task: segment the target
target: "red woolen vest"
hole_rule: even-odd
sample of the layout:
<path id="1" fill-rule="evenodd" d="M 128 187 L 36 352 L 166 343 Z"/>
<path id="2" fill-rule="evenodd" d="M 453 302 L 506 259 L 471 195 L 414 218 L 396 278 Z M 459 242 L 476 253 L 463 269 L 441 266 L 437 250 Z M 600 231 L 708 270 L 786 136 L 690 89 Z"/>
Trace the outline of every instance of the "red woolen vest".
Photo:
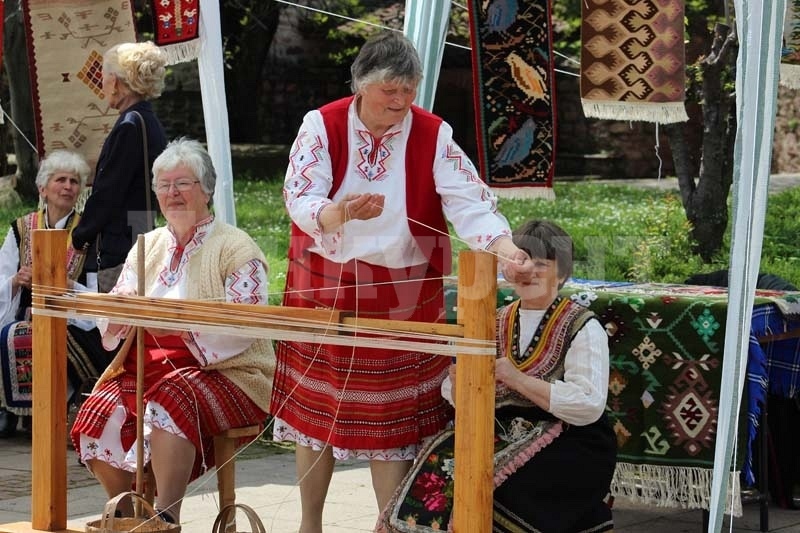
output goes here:
<path id="1" fill-rule="evenodd" d="M 437 137 L 442 119 L 416 106 L 411 106 L 412 124 L 406 149 L 406 208 L 410 232 L 427 259 L 431 268 L 443 276 L 451 272 L 452 254 L 447 225 L 442 210 L 440 197 L 436 191 L 433 169 Z M 343 180 L 349 157 L 347 113 L 354 96 L 350 96 L 330 103 L 320 108 L 328 138 L 329 152 L 332 162 L 332 185 L 328 198 L 333 197 Z M 313 244 L 313 239 L 293 223 L 288 258 L 296 259 Z"/>

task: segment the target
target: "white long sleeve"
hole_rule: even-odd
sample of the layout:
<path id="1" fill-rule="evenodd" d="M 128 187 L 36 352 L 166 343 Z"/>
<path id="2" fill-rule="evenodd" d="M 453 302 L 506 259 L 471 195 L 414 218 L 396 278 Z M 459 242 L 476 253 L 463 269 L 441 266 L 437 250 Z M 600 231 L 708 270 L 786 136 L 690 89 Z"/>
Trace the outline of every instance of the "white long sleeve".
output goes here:
<path id="1" fill-rule="evenodd" d="M 329 196 L 332 186 L 332 165 L 327 134 L 321 113 L 317 110 L 307 113 L 292 148 L 284 184 L 284 195 L 288 212 L 300 229 L 314 239 L 313 251 L 335 262 L 344 262 L 356 258 L 373 264 L 394 268 L 413 266 L 426 261 L 407 224 L 397 222 L 408 220 L 406 190 L 406 148 L 413 119 L 412 112 L 379 139 L 374 139 L 358 117 L 352 104 L 348 113 L 349 157 L 343 181 L 331 200 Z M 499 237 L 511 234 L 507 221 L 497 210 L 496 198 L 480 177 L 471 161 L 452 138 L 452 128 L 444 121 L 439 128 L 432 172 L 445 217 L 450 221 L 459 237 L 473 249 L 486 249 Z M 334 231 L 323 234 L 318 219 L 320 211 L 333 201 L 337 201 L 346 195 L 360 193 L 383 194 L 386 198 L 383 214 L 371 220 L 352 220 Z"/>
<path id="2" fill-rule="evenodd" d="M 552 383 L 550 402 L 550 412 L 557 417 L 571 424 L 578 425 L 586 425 L 596 421 L 602 414 L 606 406 L 609 377 L 609 358 L 608 337 L 602 325 L 596 320 L 590 320 L 578 333 L 571 344 L 565 358 L 565 373 L 563 379 Z"/>
<path id="3" fill-rule="evenodd" d="M 0 326 L 3 326 L 15 320 L 17 311 L 20 304 L 20 290 L 15 295 L 13 292 L 12 280 L 19 269 L 19 251 L 13 231 L 10 227 L 0 250 Z"/>
<path id="4" fill-rule="evenodd" d="M 605 410 L 608 391 L 609 369 L 609 360 L 608 337 L 601 324 L 595 320 L 590 320 L 578 333 L 570 345 L 564 360 L 565 371 L 563 379 L 551 383 L 550 398 L 550 411 L 553 415 L 566 422 L 580 426 L 595 422 Z M 441 385 L 442 396 L 454 405 L 452 397 L 452 384 L 448 375 Z M 526 347 L 539 322 L 535 322 L 524 327 L 530 334 L 520 331 L 521 343 Z"/>

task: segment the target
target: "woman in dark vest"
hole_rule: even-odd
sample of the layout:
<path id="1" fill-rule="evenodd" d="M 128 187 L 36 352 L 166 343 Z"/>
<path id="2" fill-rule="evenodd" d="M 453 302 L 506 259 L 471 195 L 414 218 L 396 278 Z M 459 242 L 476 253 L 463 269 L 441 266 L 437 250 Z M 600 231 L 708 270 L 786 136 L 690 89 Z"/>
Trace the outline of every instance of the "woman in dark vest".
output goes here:
<path id="1" fill-rule="evenodd" d="M 594 533 L 613 530 L 612 513 L 605 501 L 616 464 L 616 437 L 605 416 L 609 374 L 609 354 L 607 333 L 592 311 L 558 294 L 560 289 L 572 273 L 573 249 L 571 237 L 554 223 L 532 220 L 514 231 L 514 242 L 532 257 L 533 272 L 522 275 L 504 269 L 505 278 L 512 283 L 519 299 L 497 311 L 496 407 L 495 422 L 493 532 Z M 453 505 L 454 431 L 447 429 L 428 442 L 379 522 L 378 532 L 448 531 Z M 455 364 L 442 386 L 442 395 L 452 402 L 454 398 Z"/>
<path id="2" fill-rule="evenodd" d="M 41 200 L 41 208 L 13 221 L 0 251 L 0 368 L 0 438 L 12 436 L 16 430 L 19 415 L 31 415 L 32 382 L 31 323 L 32 230 L 40 229 L 63 229 L 70 231 L 81 221 L 81 214 L 74 209 L 90 173 L 90 168 L 82 156 L 74 152 L 58 150 L 48 155 L 40 164 L 36 178 Z M 102 349 L 99 335 L 93 320 L 69 319 L 67 344 L 69 391 L 72 397 L 99 376 L 113 355 Z M 70 283 L 77 282 L 85 283 L 84 256 L 68 246 L 67 257 L 67 273 Z"/>

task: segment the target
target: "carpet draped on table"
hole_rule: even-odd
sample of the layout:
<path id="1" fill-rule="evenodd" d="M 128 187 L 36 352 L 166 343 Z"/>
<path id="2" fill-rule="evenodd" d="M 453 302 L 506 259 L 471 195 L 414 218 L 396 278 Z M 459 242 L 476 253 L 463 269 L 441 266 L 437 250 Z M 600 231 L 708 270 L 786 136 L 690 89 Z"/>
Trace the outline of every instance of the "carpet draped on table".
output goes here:
<path id="1" fill-rule="evenodd" d="M 119 116 L 118 111 L 109 107 L 102 94 L 102 54 L 114 44 L 136 40 L 131 0 L 22 0 L 30 65 L 32 93 L 38 152 L 41 157 L 56 149 L 69 149 L 81 153 L 93 167 L 105 138 Z"/>
<path id="2" fill-rule="evenodd" d="M 550 2 L 546 0 L 495 0 L 491 2 L 470 0 L 469 4 L 478 156 L 480 174 L 498 195 L 505 197 L 554 199 L 552 184 L 554 169 L 556 125 Z"/>
<path id="3" fill-rule="evenodd" d="M 583 0 L 582 4 L 581 49 L 581 96 L 584 113 L 587 118 L 671 123 L 689 120 L 684 106 L 685 92 L 684 0 Z"/>
<path id="4" fill-rule="evenodd" d="M 200 43 L 199 34 L 200 0 L 150 0 L 150 11 L 153 17 L 154 41 L 159 47 L 167 53 L 169 65 L 193 60 L 198 58 Z"/>
<path id="5" fill-rule="evenodd" d="M 611 487 L 612 494 L 642 504 L 696 509 L 709 507 L 720 404 L 720 396 L 727 304 L 727 289 L 719 288 L 616 282 L 585 282 L 571 280 L 559 293 L 593 310 L 609 336 L 610 373 L 606 414 L 617 437 L 617 464 Z M 755 405 L 766 397 L 765 360 L 754 358 L 747 370 L 754 380 L 748 383 L 748 395 L 753 403 L 740 413 L 744 430 L 739 435 L 739 454 L 726 479 L 733 497 L 727 510 L 735 516 L 742 516 L 739 469 L 751 480 L 752 459 L 748 444 L 754 438 L 760 408 Z M 445 285 L 445 297 L 448 323 L 456 321 L 457 293 L 455 286 Z M 501 286 L 497 292 L 497 307 L 516 299 L 513 289 Z"/>
<path id="6" fill-rule="evenodd" d="M 800 88 L 800 0 L 787 0 L 783 32 L 783 43 L 780 70 L 780 84 L 792 89 L 796 89 Z"/>

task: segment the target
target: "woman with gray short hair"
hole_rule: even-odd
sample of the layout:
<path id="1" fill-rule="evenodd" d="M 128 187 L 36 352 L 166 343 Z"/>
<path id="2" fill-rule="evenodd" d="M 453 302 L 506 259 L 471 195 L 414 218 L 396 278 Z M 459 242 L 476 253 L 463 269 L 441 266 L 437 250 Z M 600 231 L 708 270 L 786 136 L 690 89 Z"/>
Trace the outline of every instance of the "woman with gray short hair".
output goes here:
<path id="1" fill-rule="evenodd" d="M 299 307 L 330 307 L 374 318 L 436 322 L 444 318 L 443 277 L 450 272 L 451 250 L 447 221 L 471 248 L 493 252 L 514 270 L 529 269 L 527 256 L 513 244 L 508 223 L 497 210 L 496 199 L 462 149 L 453 140 L 451 127 L 437 116 L 413 105 L 423 69 L 413 44 L 400 33 L 384 32 L 366 42 L 351 67 L 353 95 L 307 113 L 293 146 L 284 184 L 285 203 L 293 222 L 284 305 Z M 274 439 L 294 441 L 302 506 L 301 533 L 320 533 L 323 507 L 336 459 L 357 458 L 369 460 L 378 508 L 385 505 L 407 471 L 421 441 L 444 427 L 453 414 L 438 392 L 450 362 L 448 358 L 407 350 L 356 348 L 301 342 L 278 342 L 278 361 L 271 405 L 275 417 Z"/>
<path id="2" fill-rule="evenodd" d="M 40 229 L 62 229 L 70 231 L 81 221 L 81 214 L 75 208 L 90 175 L 90 167 L 82 155 L 72 151 L 55 150 L 41 161 L 35 181 L 40 195 L 40 208 L 12 221 L 0 251 L 0 348 L 0 438 L 12 437 L 17 429 L 18 417 L 30 415 L 32 410 L 32 362 L 30 349 L 32 340 L 31 309 L 32 269 L 33 254 L 31 241 L 32 231 Z M 110 360 L 110 354 L 103 349 L 93 320 L 69 318 L 67 329 L 67 367 L 69 396 L 71 400 L 78 399 L 79 392 L 99 376 Z M 70 247 L 67 252 L 67 276 L 72 287 L 75 282 L 85 283 L 84 256 Z"/>

